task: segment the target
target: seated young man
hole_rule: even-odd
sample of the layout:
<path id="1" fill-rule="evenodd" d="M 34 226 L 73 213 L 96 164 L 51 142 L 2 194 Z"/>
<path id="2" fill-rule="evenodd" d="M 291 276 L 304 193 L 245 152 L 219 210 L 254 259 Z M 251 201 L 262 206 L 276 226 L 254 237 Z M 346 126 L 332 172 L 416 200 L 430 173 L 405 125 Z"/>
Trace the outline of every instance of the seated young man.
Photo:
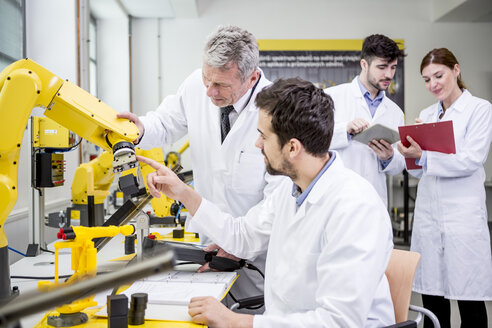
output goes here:
<path id="1" fill-rule="evenodd" d="M 168 168 L 149 159 L 138 157 L 141 161 L 154 167 L 157 171 L 148 177 L 149 190 L 156 197 L 163 193 L 182 202 L 192 216 L 187 221 L 188 230 L 207 234 L 224 251 L 244 259 L 253 258 L 267 249 L 265 280 L 265 313 L 261 315 L 235 314 L 214 298 L 206 297 L 193 298 L 189 305 L 189 313 L 195 322 L 217 327 L 378 327 L 394 324 L 394 312 L 385 272 L 393 247 L 390 220 L 384 205 L 374 188 L 363 178 L 346 168 L 336 152 L 328 151 L 333 133 L 333 102 L 329 96 L 309 82 L 296 78 L 280 80 L 260 92 L 256 99 L 259 110 L 257 147 L 262 150 L 268 173 L 289 176 L 264 202 L 250 210 L 246 216 L 234 220 L 181 181 Z"/>

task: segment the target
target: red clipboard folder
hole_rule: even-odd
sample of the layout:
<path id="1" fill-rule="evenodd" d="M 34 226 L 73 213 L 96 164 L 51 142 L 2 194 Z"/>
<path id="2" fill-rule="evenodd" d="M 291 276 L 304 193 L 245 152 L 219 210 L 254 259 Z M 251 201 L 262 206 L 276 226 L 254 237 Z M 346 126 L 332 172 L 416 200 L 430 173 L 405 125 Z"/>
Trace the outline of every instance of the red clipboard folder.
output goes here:
<path id="1" fill-rule="evenodd" d="M 452 153 L 456 153 L 453 126 L 453 121 L 442 121 L 440 122 L 418 124 L 402 126 L 398 127 L 401 141 L 404 146 L 408 147 L 410 144 L 406 138 L 408 136 L 414 139 L 420 146 L 422 150 L 435 151 L 449 154 Z M 422 167 L 416 164 L 415 159 L 405 158 L 406 164 L 408 170 L 413 169 L 421 169 Z"/>

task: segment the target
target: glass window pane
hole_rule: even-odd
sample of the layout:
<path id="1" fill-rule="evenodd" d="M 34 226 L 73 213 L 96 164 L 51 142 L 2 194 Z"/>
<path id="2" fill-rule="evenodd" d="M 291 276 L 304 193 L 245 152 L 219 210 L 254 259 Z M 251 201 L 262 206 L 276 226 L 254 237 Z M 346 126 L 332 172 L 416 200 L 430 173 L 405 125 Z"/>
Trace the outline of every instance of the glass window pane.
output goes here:
<path id="1" fill-rule="evenodd" d="M 97 72 L 96 74 L 97 67 L 95 63 L 91 60 L 90 63 L 89 71 L 90 79 L 90 92 L 93 96 L 97 97 Z"/>
<path id="2" fill-rule="evenodd" d="M 89 28 L 89 53 L 90 59 L 95 60 L 96 60 L 96 36 L 97 38 L 96 29 L 96 20 L 91 18 Z"/>
<path id="3" fill-rule="evenodd" d="M 6 58 L 0 55 L 0 72 L 6 67 L 13 62 L 12 61 L 12 60 Z"/>
<path id="4" fill-rule="evenodd" d="M 8 56 L 12 61 L 20 59 L 23 57 L 23 0 L 2 0 L 0 3 L 0 51 L 4 56 Z"/>

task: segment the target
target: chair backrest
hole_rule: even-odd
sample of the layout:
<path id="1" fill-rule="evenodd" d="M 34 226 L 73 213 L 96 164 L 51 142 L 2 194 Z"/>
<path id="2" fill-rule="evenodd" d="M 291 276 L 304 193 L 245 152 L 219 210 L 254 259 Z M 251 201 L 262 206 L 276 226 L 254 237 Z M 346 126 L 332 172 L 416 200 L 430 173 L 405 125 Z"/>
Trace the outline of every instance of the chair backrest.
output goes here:
<path id="1" fill-rule="evenodd" d="M 407 321 L 412 289 L 413 280 L 420 258 L 420 254 L 418 253 L 409 251 L 394 249 L 391 256 L 388 266 L 385 272 L 389 283 L 390 291 L 394 307 L 396 323 Z"/>

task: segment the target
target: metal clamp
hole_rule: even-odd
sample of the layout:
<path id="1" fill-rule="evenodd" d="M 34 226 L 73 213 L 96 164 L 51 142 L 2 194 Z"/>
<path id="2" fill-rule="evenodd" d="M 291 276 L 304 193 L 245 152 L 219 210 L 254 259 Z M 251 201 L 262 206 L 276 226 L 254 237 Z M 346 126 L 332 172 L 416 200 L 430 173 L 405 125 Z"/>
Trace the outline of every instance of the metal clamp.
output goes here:
<path id="1" fill-rule="evenodd" d="M 135 228 L 136 228 L 137 240 L 137 260 L 139 261 L 143 260 L 143 241 L 145 237 L 149 234 L 150 219 L 148 215 L 144 212 L 140 212 L 136 217 Z"/>

